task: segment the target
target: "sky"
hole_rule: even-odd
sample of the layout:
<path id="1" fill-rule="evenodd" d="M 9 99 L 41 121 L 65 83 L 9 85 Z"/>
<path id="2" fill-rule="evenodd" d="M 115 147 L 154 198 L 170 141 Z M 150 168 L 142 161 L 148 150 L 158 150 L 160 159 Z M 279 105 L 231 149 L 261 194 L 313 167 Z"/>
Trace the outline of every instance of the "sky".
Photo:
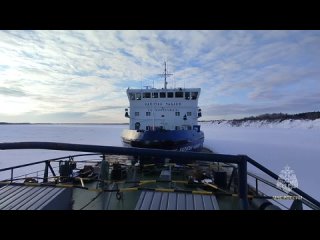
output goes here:
<path id="1" fill-rule="evenodd" d="M 129 121 L 124 116 L 124 110 L 129 104 L 126 94 L 126 88 L 140 88 L 146 86 L 163 87 L 163 78 L 157 74 L 163 73 L 163 62 L 167 61 L 168 71 L 174 74 L 169 79 L 168 87 L 200 87 L 202 91 L 198 102 L 204 116 L 198 120 L 230 119 L 275 112 L 294 113 L 313 111 L 320 111 L 320 31 L 304 30 L 300 31 L 268 30 L 221 31 L 211 30 L 202 31 L 184 30 L 172 30 L 152 31 L 148 30 L 90 31 L 63 31 L 26 30 L 22 31 L 0 31 L 0 122 L 63 123 L 124 123 Z"/>

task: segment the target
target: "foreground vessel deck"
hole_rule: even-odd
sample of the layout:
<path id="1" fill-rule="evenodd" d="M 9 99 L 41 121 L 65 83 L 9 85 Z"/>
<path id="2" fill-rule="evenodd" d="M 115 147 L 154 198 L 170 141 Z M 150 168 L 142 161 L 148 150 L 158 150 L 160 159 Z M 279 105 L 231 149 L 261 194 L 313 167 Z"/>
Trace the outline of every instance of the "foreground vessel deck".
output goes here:
<path id="1" fill-rule="evenodd" d="M 279 200 L 262 192 L 261 185 L 263 184 L 278 191 L 278 195 L 291 196 L 292 202 L 290 209 L 320 209 L 320 203 L 296 187 L 288 195 L 278 188 L 271 182 L 256 175 L 247 172 L 247 164 L 251 164 L 271 177 L 276 179 L 278 176 L 248 157 L 241 155 L 234 156 L 230 155 L 214 154 L 207 149 L 203 149 L 202 153 L 190 152 L 181 152 L 164 150 L 114 147 L 90 145 L 34 142 L 26 142 L 24 143 L 6 143 L 0 144 L 0 149 L 47 149 L 92 152 L 94 154 L 82 154 L 47 160 L 8 168 L 0 169 L 0 209 L 7 210 L 45 210 L 49 209 L 98 210 L 232 210 L 249 209 L 272 210 L 287 209 Z M 248 178 L 254 179 L 255 185 L 248 183 Z M 14 174 L 18 170 L 27 169 L 21 174 Z"/>

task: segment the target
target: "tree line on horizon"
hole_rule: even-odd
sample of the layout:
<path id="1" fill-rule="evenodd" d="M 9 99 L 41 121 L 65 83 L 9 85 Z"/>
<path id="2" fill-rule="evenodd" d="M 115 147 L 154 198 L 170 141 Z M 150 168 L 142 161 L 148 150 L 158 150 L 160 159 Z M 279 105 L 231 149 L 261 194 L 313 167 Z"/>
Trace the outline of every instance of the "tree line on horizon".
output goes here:
<path id="1" fill-rule="evenodd" d="M 256 116 L 244 117 L 246 118 L 238 119 L 235 120 L 239 120 L 246 121 L 249 120 L 271 120 L 269 121 L 276 120 L 280 121 L 288 120 L 292 120 L 290 119 L 297 120 L 312 120 L 319 119 L 320 117 L 320 112 L 318 111 L 316 112 L 307 112 L 295 114 L 279 113 L 272 113 L 270 114 L 268 113 Z"/>
<path id="2" fill-rule="evenodd" d="M 245 117 L 240 119 L 226 120 L 221 120 L 201 121 L 198 122 L 217 122 L 219 123 L 223 121 L 227 121 L 230 122 L 235 125 L 240 124 L 243 122 L 250 121 L 263 121 L 274 122 L 276 121 L 281 122 L 285 120 L 313 120 L 320 119 L 320 111 L 315 111 L 313 112 L 308 112 L 293 114 L 281 113 L 269 113 L 263 114 L 256 116 Z"/>

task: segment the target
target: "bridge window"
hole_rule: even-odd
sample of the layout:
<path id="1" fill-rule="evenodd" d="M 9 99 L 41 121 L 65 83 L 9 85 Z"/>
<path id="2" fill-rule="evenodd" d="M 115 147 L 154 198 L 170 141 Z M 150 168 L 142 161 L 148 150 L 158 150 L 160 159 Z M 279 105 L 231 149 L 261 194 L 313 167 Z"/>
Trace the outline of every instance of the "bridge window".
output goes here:
<path id="1" fill-rule="evenodd" d="M 135 94 L 133 93 L 129 93 L 129 99 L 131 100 L 135 100 Z"/>
<path id="2" fill-rule="evenodd" d="M 146 116 L 151 116 L 151 112 L 146 112 Z"/>
<path id="3" fill-rule="evenodd" d="M 136 100 L 141 100 L 141 93 L 136 93 Z"/>
<path id="4" fill-rule="evenodd" d="M 143 94 L 143 98 L 150 98 L 151 97 L 151 93 L 149 92 L 144 92 Z"/>
<path id="5" fill-rule="evenodd" d="M 187 116 L 191 116 L 192 114 L 192 112 L 187 112 Z"/>
<path id="6" fill-rule="evenodd" d="M 175 116 L 180 116 L 180 112 L 175 112 Z"/>
<path id="7" fill-rule="evenodd" d="M 158 92 L 153 92 L 152 94 L 152 98 L 158 98 Z"/>
<path id="8" fill-rule="evenodd" d="M 139 116 L 139 112 L 135 112 L 135 116 Z"/>
<path id="9" fill-rule="evenodd" d="M 168 98 L 173 98 L 173 92 L 168 92 L 167 95 Z"/>
<path id="10" fill-rule="evenodd" d="M 183 92 L 175 92 L 175 97 L 178 98 L 183 98 Z"/>
<path id="11" fill-rule="evenodd" d="M 180 126 L 175 126 L 175 130 L 180 130 Z"/>
<path id="12" fill-rule="evenodd" d="M 185 92 L 185 99 L 188 100 L 190 99 L 190 92 Z"/>
<path id="13" fill-rule="evenodd" d="M 191 92 L 191 99 L 193 100 L 197 99 L 198 93 L 199 92 Z"/>
<path id="14" fill-rule="evenodd" d="M 166 98 L 166 92 L 160 92 L 160 98 Z"/>

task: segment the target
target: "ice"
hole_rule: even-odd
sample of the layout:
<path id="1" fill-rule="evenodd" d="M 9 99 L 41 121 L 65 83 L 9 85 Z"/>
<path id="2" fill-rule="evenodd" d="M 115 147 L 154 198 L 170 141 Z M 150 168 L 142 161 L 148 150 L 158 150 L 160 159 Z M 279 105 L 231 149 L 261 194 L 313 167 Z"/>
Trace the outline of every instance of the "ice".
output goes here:
<path id="1" fill-rule="evenodd" d="M 295 128 L 284 128 L 281 125 L 277 127 L 275 125 L 271 128 L 265 127 L 232 127 L 227 125 L 218 127 L 214 124 L 203 124 L 202 129 L 205 134 L 205 146 L 218 153 L 225 154 L 244 154 L 265 166 L 275 173 L 279 175 L 287 164 L 293 170 L 298 180 L 298 187 L 302 190 L 318 200 L 320 200 L 320 192 L 318 187 L 320 182 L 320 175 L 317 173 L 320 166 L 320 130 L 313 128 L 305 128 L 300 126 Z M 248 165 L 248 170 L 254 173 L 259 173 L 258 170 L 250 165 Z"/>
<path id="2" fill-rule="evenodd" d="M 245 154 L 268 168 L 279 175 L 287 164 L 294 171 L 298 180 L 299 188 L 318 200 L 320 200 L 320 192 L 318 186 L 320 183 L 320 174 L 318 174 L 320 167 L 320 120 L 308 121 L 295 120 L 297 121 L 284 121 L 277 124 L 275 123 L 253 124 L 248 123 L 244 126 L 237 127 L 233 127 L 225 123 L 220 124 L 202 123 L 201 127 L 205 134 L 205 141 L 204 145 L 217 153 L 228 154 Z M 31 125 L 0 125 L 0 142 L 44 141 L 57 142 L 91 144 L 117 146 L 122 146 L 121 138 L 121 134 L 123 130 L 128 128 L 128 125 Z M 0 168 L 48 159 L 73 154 L 72 152 L 68 152 L 47 150 L 8 150 L 4 151 L 0 151 Z M 249 165 L 249 170 L 254 173 L 258 173 L 256 169 Z"/>

